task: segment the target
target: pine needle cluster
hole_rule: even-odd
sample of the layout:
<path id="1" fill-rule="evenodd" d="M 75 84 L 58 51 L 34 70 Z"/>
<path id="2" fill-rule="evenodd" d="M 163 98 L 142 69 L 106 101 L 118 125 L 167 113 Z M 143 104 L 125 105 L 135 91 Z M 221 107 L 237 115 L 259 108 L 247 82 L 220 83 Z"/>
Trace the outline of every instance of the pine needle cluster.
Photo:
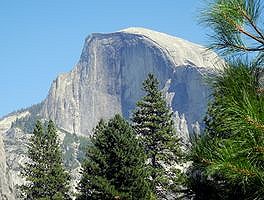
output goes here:
<path id="1" fill-rule="evenodd" d="M 212 0 L 207 5 L 202 14 L 201 20 L 207 27 L 211 28 L 211 37 L 212 41 L 210 47 L 219 52 L 225 57 L 227 63 L 220 72 L 213 77 L 210 81 L 213 91 L 213 99 L 209 105 L 207 115 L 205 119 L 206 127 L 204 135 L 194 141 L 191 157 L 193 162 L 192 171 L 191 184 L 195 182 L 208 187 L 210 194 L 206 194 L 206 190 L 202 195 L 193 184 L 192 189 L 196 190 L 195 199 L 202 199 L 201 195 L 206 199 L 253 199 L 259 200 L 264 199 L 264 153 L 263 149 L 264 145 L 264 112 L 263 74 L 264 40 L 263 23 L 262 2 L 259 0 Z"/>
<path id="2" fill-rule="evenodd" d="M 255 75 L 256 70 L 247 66 L 242 63 L 236 63 L 224 69 L 224 71 L 216 76 L 213 83 L 214 93 L 214 99 L 209 108 L 206 120 L 206 135 L 201 138 L 193 147 L 193 160 L 196 165 L 204 167 L 208 176 L 213 176 L 220 174 L 227 183 L 237 189 L 240 197 L 256 199 L 261 199 L 264 195 L 264 131 L 263 127 L 264 121 L 264 97 L 262 93 L 258 92 L 259 88 L 259 83 Z"/>
<path id="3" fill-rule="evenodd" d="M 205 25 L 211 29 L 210 35 L 211 43 L 210 47 L 216 50 L 223 55 L 226 56 L 238 55 L 238 56 L 251 54 L 253 55 L 257 55 L 257 60 L 263 62 L 264 40 L 263 26 L 262 5 L 262 0 L 209 0 L 207 2 L 206 9 L 203 10 L 200 19 L 201 23 Z"/>

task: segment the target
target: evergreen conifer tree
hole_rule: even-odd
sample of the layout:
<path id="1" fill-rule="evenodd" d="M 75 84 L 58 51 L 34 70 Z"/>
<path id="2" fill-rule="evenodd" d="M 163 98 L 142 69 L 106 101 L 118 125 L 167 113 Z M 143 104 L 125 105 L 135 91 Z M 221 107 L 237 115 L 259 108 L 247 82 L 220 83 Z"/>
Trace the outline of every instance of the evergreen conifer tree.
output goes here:
<path id="1" fill-rule="evenodd" d="M 264 144 L 263 129 L 264 125 L 263 110 L 264 103 L 263 94 L 263 81 L 262 81 L 264 54 L 264 42 L 262 2 L 258 0 L 212 0 L 207 6 L 202 15 L 202 22 L 212 29 L 212 40 L 211 47 L 224 55 L 226 59 L 227 64 L 222 71 L 212 78 L 211 82 L 213 89 L 213 99 L 209 106 L 206 118 L 206 126 L 205 135 L 194 144 L 192 154 L 193 168 L 200 171 L 200 174 L 207 183 L 211 182 L 210 186 L 216 186 L 212 189 L 219 196 L 213 199 L 264 199 L 264 153 L 263 148 Z M 239 55 L 239 57 L 229 59 L 230 55 L 234 56 Z"/>
<path id="2" fill-rule="evenodd" d="M 25 165 L 22 170 L 22 176 L 25 178 L 26 182 L 22 187 L 21 185 L 21 191 L 23 199 L 32 200 L 61 200 L 70 199 L 69 192 L 69 184 L 70 178 L 68 174 L 65 170 L 63 166 L 62 155 L 60 148 L 55 126 L 53 122 L 49 121 L 46 129 L 44 130 L 41 122 L 37 121 L 34 129 L 33 134 L 30 139 L 28 147 L 28 158 L 30 159 Z"/>
<path id="3" fill-rule="evenodd" d="M 131 127 L 120 115 L 116 115 L 115 117 L 107 122 L 101 121 L 98 124 L 91 139 L 93 145 L 88 147 L 85 161 L 82 166 L 82 177 L 78 189 L 80 193 L 77 199 L 80 200 L 113 200 L 117 199 L 128 200 L 144 200 L 153 199 L 149 184 L 147 180 L 147 174 L 144 168 L 144 165 L 146 160 L 144 152 L 137 139 Z"/>
<path id="4" fill-rule="evenodd" d="M 166 101 L 158 87 L 159 87 L 159 83 L 153 74 L 149 74 L 147 78 L 143 83 L 143 89 L 146 94 L 141 100 L 137 102 L 137 106 L 133 114 L 133 127 L 136 133 L 140 138 L 143 145 L 149 161 L 146 168 L 150 170 L 150 178 L 154 190 L 158 198 L 163 198 L 175 192 L 179 186 L 179 177 L 180 171 L 175 168 L 176 164 L 179 162 L 182 155 L 179 143 L 179 139 L 176 135 L 174 127 L 174 122 L 172 118 L 172 113 L 168 107 Z"/>
<path id="5" fill-rule="evenodd" d="M 222 184 L 225 183 L 225 192 L 226 199 L 233 199 L 237 198 L 244 199 L 264 199 L 264 153 L 263 149 L 264 143 L 264 131 L 263 127 L 264 121 L 264 97 L 262 93 L 258 93 L 259 84 L 251 69 L 246 66 L 242 63 L 236 63 L 235 66 L 231 65 L 214 78 L 214 99 L 209 108 L 207 115 L 205 135 L 193 146 L 193 157 L 194 165 L 202 167 L 206 174 L 212 177 L 216 176 L 221 177 Z"/>

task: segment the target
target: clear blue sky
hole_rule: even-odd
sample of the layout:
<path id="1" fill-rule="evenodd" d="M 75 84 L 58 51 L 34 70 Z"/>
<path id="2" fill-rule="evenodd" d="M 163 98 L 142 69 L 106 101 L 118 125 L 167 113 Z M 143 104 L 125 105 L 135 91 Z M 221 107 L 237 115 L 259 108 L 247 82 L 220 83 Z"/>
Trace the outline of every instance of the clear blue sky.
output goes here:
<path id="1" fill-rule="evenodd" d="M 10 112 L 39 102 L 45 98 L 48 92 L 51 83 L 59 73 L 66 72 L 73 68 L 79 57 L 85 37 L 94 32 L 113 32 L 125 28 L 133 26 L 145 27 L 180 37 L 196 43 L 206 44 L 206 30 L 199 26 L 197 21 L 198 11 L 201 6 L 201 0 L 0 0 L 0 112 L 0 116 L 4 115 Z"/>

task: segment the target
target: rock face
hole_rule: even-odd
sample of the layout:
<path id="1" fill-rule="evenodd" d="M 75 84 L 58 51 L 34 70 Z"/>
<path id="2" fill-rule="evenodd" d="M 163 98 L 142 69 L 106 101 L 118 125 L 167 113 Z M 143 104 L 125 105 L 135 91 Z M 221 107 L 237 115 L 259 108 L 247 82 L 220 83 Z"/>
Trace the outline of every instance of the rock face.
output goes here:
<path id="1" fill-rule="evenodd" d="M 5 153 L 4 146 L 2 138 L 2 135 L 0 135 L 0 199 L 5 200 L 9 199 L 13 199 L 12 194 L 12 190 L 8 174 L 8 170 L 6 164 L 6 158 Z"/>
<path id="2" fill-rule="evenodd" d="M 20 125 L 18 121 L 27 122 L 32 122 L 33 118 L 31 118 L 32 113 L 26 111 L 14 113 L 0 121 L 0 188 L 0 200 L 11 200 L 15 199 L 15 195 L 18 199 L 18 191 L 16 186 L 22 185 L 25 181 L 20 174 L 21 168 L 26 162 L 30 161 L 27 157 L 27 143 L 29 139 L 32 135 L 32 131 L 33 130 L 29 131 Z M 71 186 L 72 191 L 76 192 L 75 188 L 80 177 L 80 173 L 79 173 L 81 165 L 79 157 L 82 152 L 83 146 L 81 148 L 80 144 L 85 142 L 88 140 L 85 138 L 79 138 L 75 135 L 71 133 L 67 133 L 60 129 L 57 130 L 62 150 L 64 157 L 64 162 L 65 166 L 71 175 L 72 179 Z"/>
<path id="3" fill-rule="evenodd" d="M 148 73 L 154 73 L 160 81 L 162 90 L 175 115 L 175 127 L 179 135 L 185 143 L 188 143 L 189 133 L 199 134 L 202 120 L 206 111 L 207 103 L 210 92 L 203 80 L 203 74 L 211 73 L 222 63 L 215 53 L 206 51 L 204 47 L 161 33 L 141 28 L 130 28 L 118 32 L 107 34 L 93 34 L 86 39 L 80 59 L 76 66 L 68 73 L 62 74 L 53 82 L 47 97 L 42 103 L 12 114 L 0 120 L 0 199 L 6 199 L 13 200 L 14 195 L 12 195 L 13 185 L 8 176 L 9 171 L 15 186 L 24 182 L 20 175 L 20 167 L 26 159 L 26 144 L 35 118 L 42 119 L 51 119 L 55 121 L 59 129 L 66 166 L 74 178 L 73 185 L 78 181 L 79 175 L 81 151 L 81 146 L 85 145 L 84 140 L 80 135 L 88 136 L 101 118 L 108 119 L 118 112 L 129 119 L 131 112 L 135 107 L 135 103 L 144 95 L 141 89 L 142 83 L 146 78 Z M 3 145 L 2 136 L 5 144 L 5 150 Z"/>
<path id="4" fill-rule="evenodd" d="M 189 130 L 196 121 L 201 122 L 206 109 L 209 92 L 208 88 L 203 82 L 201 74 L 214 69 L 218 60 L 216 54 L 210 52 L 206 52 L 204 48 L 184 40 L 161 33 L 141 28 L 130 28 L 115 33 L 105 34 L 93 34 L 86 39 L 82 53 L 79 62 L 70 73 L 60 75 L 53 83 L 48 96 L 45 100 L 41 111 L 41 115 L 46 118 L 50 118 L 56 121 L 59 126 L 70 132 L 87 135 L 91 133 L 97 122 L 102 118 L 108 119 L 116 113 L 120 113 L 129 118 L 131 111 L 135 106 L 136 101 L 143 95 L 141 88 L 142 83 L 145 79 L 148 73 L 154 73 L 158 78 L 164 91 L 169 97 L 169 103 L 174 111 L 178 111 L 180 115 L 184 114 L 187 121 Z"/>
<path id="5" fill-rule="evenodd" d="M 8 145 L 4 145 L 3 138 L 3 134 L 8 131 L 13 120 L 15 120 L 15 118 L 13 117 L 9 117 L 2 119 L 0 122 L 0 199 L 3 200 L 11 200 L 15 199 L 13 184 L 13 180 L 11 176 L 12 174 L 11 169 L 8 167 L 7 162 L 9 158 L 7 153 L 6 152 L 6 146 Z"/>

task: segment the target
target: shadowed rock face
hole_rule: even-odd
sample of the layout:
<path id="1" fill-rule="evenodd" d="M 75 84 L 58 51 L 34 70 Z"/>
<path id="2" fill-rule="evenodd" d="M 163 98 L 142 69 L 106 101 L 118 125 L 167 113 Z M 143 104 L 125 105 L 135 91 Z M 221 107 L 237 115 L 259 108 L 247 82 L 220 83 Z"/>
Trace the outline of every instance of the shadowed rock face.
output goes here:
<path id="1" fill-rule="evenodd" d="M 140 28 L 131 28 L 119 32 L 108 34 L 93 34 L 87 38 L 79 61 L 73 70 L 69 73 L 60 75 L 52 84 L 49 94 L 44 103 L 41 113 L 45 118 L 50 118 L 56 121 L 57 125 L 68 131 L 86 135 L 90 134 L 92 130 L 101 118 L 107 119 L 118 113 L 122 113 L 127 119 L 131 114 L 131 110 L 134 109 L 136 101 L 144 94 L 141 89 L 143 80 L 145 80 L 148 73 L 154 73 L 158 78 L 165 93 L 171 97 L 168 100 L 174 111 L 179 111 L 180 115 L 184 113 L 190 129 L 192 123 L 201 122 L 206 109 L 207 101 L 210 92 L 203 82 L 201 73 L 212 69 L 216 60 L 216 55 L 212 52 L 205 54 L 205 48 L 180 39 L 164 34 Z"/>
<path id="2" fill-rule="evenodd" d="M 175 127 L 179 136 L 187 144 L 190 131 L 199 134 L 201 122 L 206 111 L 207 103 L 210 91 L 203 81 L 203 74 L 214 71 L 219 61 L 215 53 L 205 51 L 204 47 L 162 33 L 140 28 L 130 28 L 115 33 L 105 34 L 93 34 L 87 38 L 79 61 L 69 73 L 61 74 L 52 84 L 48 96 L 42 103 L 19 112 L 11 114 L 4 118 L 0 119 L 0 199 L 13 199 L 12 192 L 12 184 L 9 179 L 8 172 L 9 170 L 14 185 L 21 185 L 24 181 L 20 175 L 20 167 L 26 160 L 26 144 L 31 133 L 18 124 L 13 126 L 17 119 L 22 119 L 30 121 L 37 118 L 53 119 L 60 129 L 59 133 L 62 143 L 66 131 L 69 137 L 73 133 L 89 135 L 101 118 L 108 119 L 118 112 L 128 119 L 138 100 L 144 95 L 141 89 L 142 83 L 146 78 L 148 73 L 154 73 L 160 81 L 162 90 L 169 104 L 175 113 Z M 75 153 L 69 158 L 77 164 L 70 171 L 74 181 L 73 186 L 80 178 L 79 170 L 80 164 Z M 78 149 L 78 144 L 74 142 L 63 149 L 64 154 L 69 147 L 76 153 Z M 5 150 L 2 140 L 2 136 L 5 143 Z"/>

